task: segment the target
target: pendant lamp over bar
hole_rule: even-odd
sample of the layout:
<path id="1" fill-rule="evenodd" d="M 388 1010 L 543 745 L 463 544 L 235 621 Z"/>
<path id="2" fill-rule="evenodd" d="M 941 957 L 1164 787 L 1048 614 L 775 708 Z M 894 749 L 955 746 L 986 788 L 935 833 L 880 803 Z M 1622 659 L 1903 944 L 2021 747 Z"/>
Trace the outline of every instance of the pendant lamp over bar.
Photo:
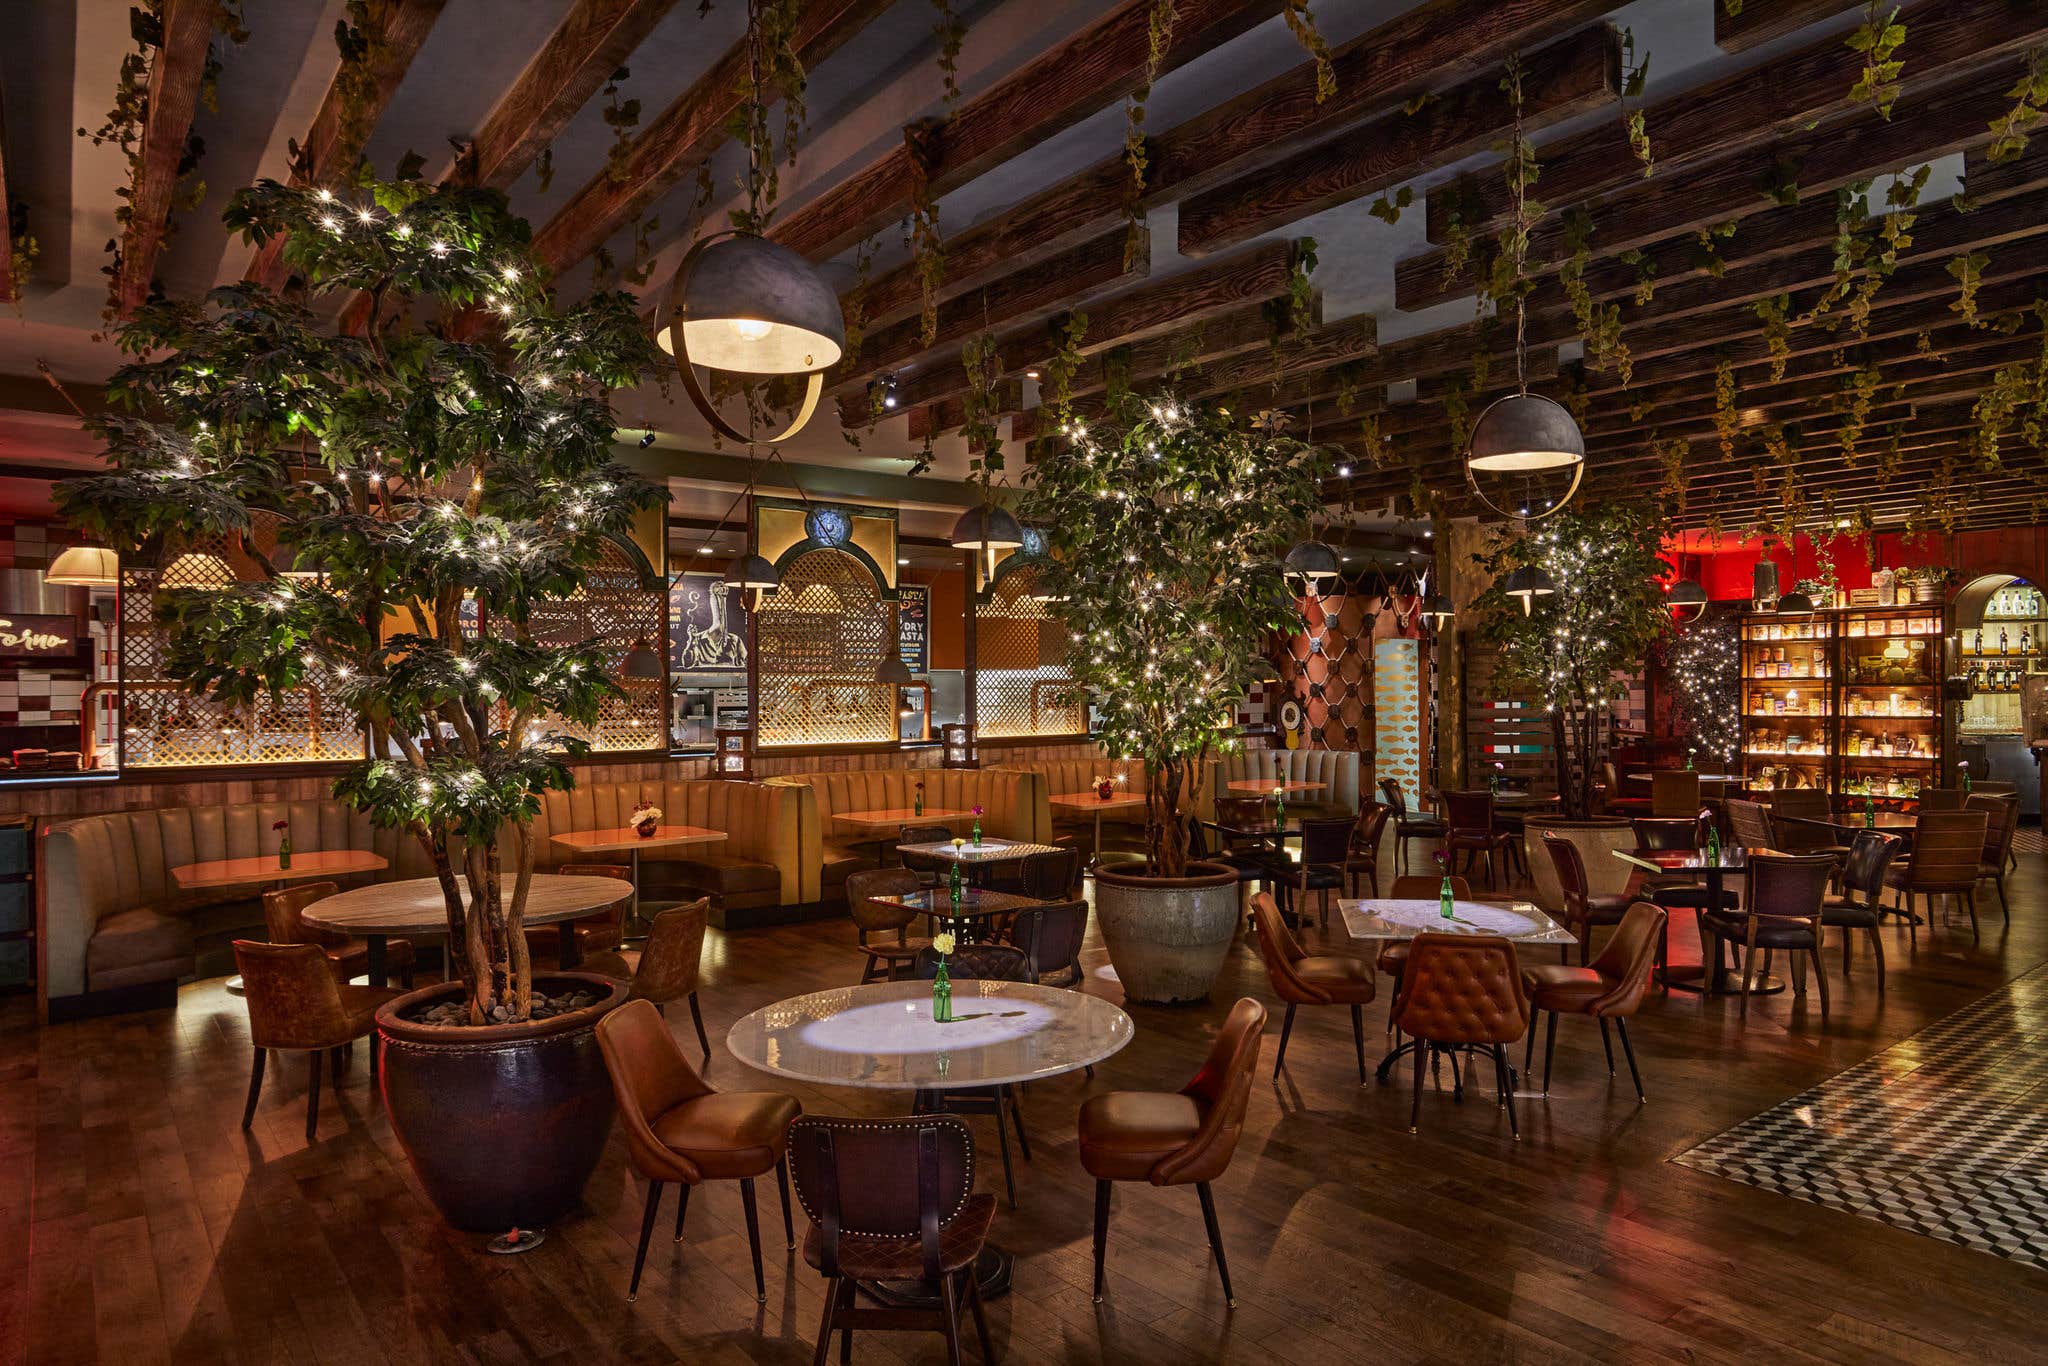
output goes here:
<path id="1" fill-rule="evenodd" d="M 984 503 L 965 511 L 956 522 L 949 537 L 949 543 L 956 548 L 968 550 L 996 550 L 1020 547 L 1025 542 L 1021 525 L 1007 509 L 992 503 Z"/>
<path id="2" fill-rule="evenodd" d="M 653 648 L 648 638 L 644 636 L 635 641 L 622 660 L 621 671 L 625 678 L 646 681 L 657 681 L 665 678 L 666 672 L 660 656 Z"/>
<path id="3" fill-rule="evenodd" d="M 1525 617 L 1532 613 L 1534 598 L 1555 594 L 1555 584 L 1549 575 L 1540 566 L 1527 566 L 1517 569 L 1510 574 L 1504 589 L 1506 595 L 1519 600 Z"/>
<path id="4" fill-rule="evenodd" d="M 107 547 L 80 545 L 67 548 L 60 552 L 44 574 L 44 580 L 47 584 L 93 588 L 117 588 L 120 584 L 119 557 L 115 551 Z"/>
<path id="5" fill-rule="evenodd" d="M 1811 595 L 1795 590 L 1780 596 L 1776 606 L 1777 613 L 1785 615 L 1811 615 L 1817 610 Z"/>
<path id="6" fill-rule="evenodd" d="M 726 587 L 747 592 L 749 610 L 758 610 L 762 593 L 779 588 L 779 575 L 774 566 L 758 553 L 748 553 L 732 560 L 724 573 L 722 582 Z"/>
<path id="7" fill-rule="evenodd" d="M 1434 629 L 1440 631 L 1449 622 L 1454 619 L 1456 614 L 1454 605 L 1447 594 L 1439 592 L 1428 597 L 1420 613 L 1421 617 Z"/>

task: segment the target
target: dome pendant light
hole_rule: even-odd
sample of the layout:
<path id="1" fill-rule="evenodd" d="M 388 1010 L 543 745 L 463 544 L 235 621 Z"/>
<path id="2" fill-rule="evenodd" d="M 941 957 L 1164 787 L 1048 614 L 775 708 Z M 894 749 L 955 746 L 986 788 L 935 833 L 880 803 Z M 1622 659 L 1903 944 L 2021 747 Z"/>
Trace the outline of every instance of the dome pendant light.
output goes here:
<path id="1" fill-rule="evenodd" d="M 66 548 L 57 555 L 43 575 L 46 584 L 108 589 L 120 587 L 119 557 L 114 550 L 100 546 L 79 545 Z"/>
<path id="2" fill-rule="evenodd" d="M 1439 592 L 1427 598 L 1420 614 L 1421 618 L 1434 630 L 1440 633 L 1446 624 L 1453 620 L 1456 614 L 1454 605 L 1447 594 Z"/>
<path id="3" fill-rule="evenodd" d="M 1283 562 L 1284 574 L 1289 584 L 1303 593 L 1318 596 L 1324 594 L 1324 580 L 1334 581 L 1341 576 L 1341 567 L 1337 554 L 1329 545 L 1319 540 L 1305 540 L 1294 545 L 1287 553 Z"/>
<path id="4" fill-rule="evenodd" d="M 731 560 L 721 580 L 726 587 L 746 592 L 749 611 L 758 611 L 762 594 L 779 588 L 779 574 L 771 563 L 757 553 L 747 553 Z"/>
<path id="5" fill-rule="evenodd" d="M 1677 613 L 1691 608 L 1695 613 L 1704 611 L 1710 599 L 1700 582 L 1693 579 L 1684 579 L 1674 584 L 1667 595 L 1667 604 Z"/>
<path id="6" fill-rule="evenodd" d="M 1510 574 L 1504 589 L 1506 595 L 1519 600 L 1525 617 L 1532 614 L 1534 599 L 1555 594 L 1555 585 L 1548 573 L 1539 566 L 1527 566 L 1517 569 Z"/>
<path id="7" fill-rule="evenodd" d="M 981 505 L 968 509 L 956 522 L 949 536 L 949 543 L 958 549 L 987 553 L 987 576 L 993 579 L 1000 550 L 1020 548 L 1024 543 L 1023 528 L 1012 513 L 992 501 L 992 496 L 984 489 L 985 500 Z"/>
<path id="8" fill-rule="evenodd" d="M 837 295 L 804 257 L 753 232 L 727 228 L 695 241 L 672 279 L 669 303 L 670 323 L 657 334 L 657 342 L 674 357 L 684 388 L 694 405 L 718 433 L 736 441 L 782 442 L 802 430 L 815 412 L 822 390 L 823 372 L 840 360 L 846 349 L 845 322 Z M 788 426 L 776 435 L 754 438 L 719 415 L 694 372 L 699 363 L 711 369 L 761 376 L 809 375 L 802 400 Z M 763 219 L 758 202 L 761 150 L 749 135 L 749 223 L 758 227 Z M 747 34 L 753 91 L 761 90 L 760 29 L 755 3 L 749 3 Z"/>
<path id="9" fill-rule="evenodd" d="M 915 681 L 901 654 L 900 612 L 892 608 L 889 629 L 886 633 L 883 653 L 875 671 L 874 680 L 877 684 L 899 687 L 910 685 Z"/>

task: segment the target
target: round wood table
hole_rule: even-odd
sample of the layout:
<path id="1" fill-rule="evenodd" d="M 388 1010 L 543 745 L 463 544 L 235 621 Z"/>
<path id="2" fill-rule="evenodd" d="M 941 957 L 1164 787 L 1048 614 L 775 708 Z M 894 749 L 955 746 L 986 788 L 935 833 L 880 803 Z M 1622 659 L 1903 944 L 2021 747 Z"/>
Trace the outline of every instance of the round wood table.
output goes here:
<path id="1" fill-rule="evenodd" d="M 370 985 L 387 985 L 385 955 L 387 937 L 446 934 L 447 910 L 439 879 L 425 878 L 375 884 L 346 891 L 312 904 L 301 915 L 305 925 L 366 939 Z M 525 926 L 558 924 L 561 937 L 560 966 L 573 969 L 581 959 L 572 921 L 631 901 L 633 884 L 616 878 L 537 874 L 532 877 L 524 917 Z M 509 877 L 501 898 L 509 904 L 511 893 Z M 466 880 L 457 879 L 467 893 Z"/>
<path id="2" fill-rule="evenodd" d="M 1129 1043 L 1135 1030 L 1131 1018 L 1114 1003 L 1076 991 L 1003 981 L 960 981 L 955 984 L 953 1021 L 942 1024 L 933 1021 L 929 982 L 879 983 L 831 989 L 776 1002 L 742 1018 L 729 1031 L 728 1046 L 737 1059 L 761 1071 L 812 1083 L 919 1093 L 1023 1083 L 1075 1071 L 1109 1057 Z M 1006 1293 L 1010 1282 L 1011 1256 L 986 1244 L 976 1274 L 984 1297 Z M 921 1304 L 931 1297 L 914 1283 L 887 1282 L 860 1287 L 873 1299 L 896 1308 Z"/>

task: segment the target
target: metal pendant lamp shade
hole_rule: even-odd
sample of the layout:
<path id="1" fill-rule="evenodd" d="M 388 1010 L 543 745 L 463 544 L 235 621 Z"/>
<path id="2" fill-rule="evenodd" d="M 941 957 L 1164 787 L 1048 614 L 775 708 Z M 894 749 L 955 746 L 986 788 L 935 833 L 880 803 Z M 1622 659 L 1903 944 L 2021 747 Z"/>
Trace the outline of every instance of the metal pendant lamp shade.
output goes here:
<path id="1" fill-rule="evenodd" d="M 1498 473 L 1517 473 L 1556 469 L 1584 463 L 1586 455 L 1583 434 L 1568 412 L 1553 400 L 1524 393 L 1505 396 L 1491 404 L 1480 416 L 1472 430 L 1467 459 L 1470 469 Z"/>
<path id="2" fill-rule="evenodd" d="M 1024 544 L 1024 534 L 1020 523 L 1007 509 L 991 504 L 984 504 L 967 510 L 957 521 L 949 537 L 949 543 L 956 548 L 972 550 L 1015 548 Z"/>
<path id="3" fill-rule="evenodd" d="M 756 591 L 769 591 L 779 587 L 779 575 L 773 565 L 760 555 L 751 553 L 735 558 L 728 566 L 722 580 L 726 587 Z"/>
<path id="4" fill-rule="evenodd" d="M 69 547 L 60 552 L 44 574 L 44 580 L 47 584 L 93 588 L 117 588 L 120 584 L 119 558 L 115 551 L 105 547 L 81 545 Z"/>
<path id="5" fill-rule="evenodd" d="M 652 647 L 648 639 L 642 636 L 624 656 L 621 667 L 623 677 L 634 680 L 662 680 L 667 674 L 659 655 Z"/>
<path id="6" fill-rule="evenodd" d="M 1289 582 L 1301 586 L 1309 591 L 1318 591 L 1322 580 L 1338 578 L 1342 569 L 1336 551 L 1321 541 L 1310 540 L 1297 543 L 1287 553 L 1283 562 L 1285 575 Z"/>
<path id="7" fill-rule="evenodd" d="M 680 315 L 690 361 L 714 369 L 760 375 L 805 374 L 824 370 L 839 361 L 846 347 L 845 323 L 837 295 L 801 255 L 758 236 L 739 234 L 700 243 L 687 262 Z M 673 323 L 656 336 L 663 349 L 674 355 Z"/>
<path id="8" fill-rule="evenodd" d="M 901 657 L 895 650 L 886 650 L 875 671 L 875 683 L 897 686 L 907 686 L 914 682 L 913 676 Z"/>
<path id="9" fill-rule="evenodd" d="M 1430 595 L 1421 611 L 1421 616 L 1439 630 L 1447 623 L 1455 618 L 1455 607 L 1448 595 L 1443 593 Z"/>
<path id="10" fill-rule="evenodd" d="M 1541 567 L 1530 566 L 1517 569 L 1510 574 L 1504 589 L 1505 594 L 1519 600 L 1525 616 L 1532 613 L 1534 598 L 1555 594 L 1555 584 L 1549 575 Z"/>
<path id="11" fill-rule="evenodd" d="M 1812 615 L 1816 610 L 1815 603 L 1809 594 L 1797 590 L 1780 596 L 1775 610 L 1780 614 L 1799 615 Z"/>
<path id="12" fill-rule="evenodd" d="M 1696 580 L 1686 579 L 1673 584 L 1667 595 L 1667 604 L 1674 608 L 1703 609 L 1709 602 L 1708 596 L 1702 585 Z"/>

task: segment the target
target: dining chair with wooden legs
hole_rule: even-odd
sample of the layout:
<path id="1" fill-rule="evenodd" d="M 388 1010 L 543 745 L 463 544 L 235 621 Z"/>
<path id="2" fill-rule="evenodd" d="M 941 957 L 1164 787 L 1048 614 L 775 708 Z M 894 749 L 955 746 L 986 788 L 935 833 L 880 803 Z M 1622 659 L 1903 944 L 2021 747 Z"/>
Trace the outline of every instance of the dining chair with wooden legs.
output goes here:
<path id="1" fill-rule="evenodd" d="M 856 927 L 856 951 L 865 959 L 860 984 L 880 979 L 897 981 L 908 976 L 919 952 L 928 947 L 930 940 L 908 936 L 908 927 L 920 914 L 912 907 L 880 898 L 904 896 L 920 891 L 924 885 L 917 871 L 905 867 L 855 871 L 846 877 L 845 892 L 849 915 Z"/>
<path id="2" fill-rule="evenodd" d="M 580 959 L 620 948 L 624 940 L 624 915 L 628 902 L 622 901 L 570 922 Z M 562 946 L 562 925 L 552 924 L 526 929 L 530 959 L 558 962 Z M 560 865 L 549 871 L 560 876 L 601 877 L 633 883 L 632 868 L 627 865 L 588 863 Z"/>
<path id="3" fill-rule="evenodd" d="M 1424 1075 L 1432 1045 L 1454 1050 L 1472 1046 L 1489 1050 L 1494 1067 L 1497 1100 L 1506 1107 L 1512 1135 L 1520 1140 L 1505 1044 L 1522 1039 L 1529 1026 L 1530 1010 L 1512 943 L 1496 935 L 1457 935 L 1428 932 L 1415 936 L 1392 1016 L 1400 1030 L 1417 1041 L 1410 1133 L 1418 1133 Z M 1455 1098 L 1462 1098 L 1462 1083 L 1456 1083 Z"/>
<path id="4" fill-rule="evenodd" d="M 1974 940 L 1980 935 L 1975 895 L 1988 829 L 1988 814 L 1980 809 L 1949 812 L 1921 812 L 1916 818 L 1910 852 L 1892 862 L 1885 883 L 1899 894 L 1899 903 L 1909 924 L 1909 938 L 1916 943 L 1918 919 L 1914 906 L 1915 896 L 1925 896 L 1931 921 L 1935 897 L 1940 896 L 1947 911 L 1960 896 L 1969 912 Z"/>
<path id="5" fill-rule="evenodd" d="M 1587 965 L 1591 956 L 1590 943 L 1595 926 L 1618 926 L 1634 898 L 1627 893 L 1595 893 L 1590 890 L 1588 874 L 1579 847 L 1564 835 L 1547 832 L 1543 836 L 1543 843 L 1557 877 L 1561 893 L 1563 922 L 1578 940 L 1580 965 Z M 1568 946 L 1560 945 L 1560 962 L 1568 962 Z"/>
<path id="6" fill-rule="evenodd" d="M 1362 1006 L 1376 999 L 1375 965 L 1365 958 L 1346 954 L 1307 954 L 1287 927 L 1270 894 L 1260 893 L 1252 899 L 1252 912 L 1262 958 L 1275 993 L 1286 1005 L 1274 1069 L 1276 1080 L 1283 1066 L 1297 1006 L 1349 1005 L 1360 1081 L 1365 1085 L 1367 1074 Z"/>
<path id="7" fill-rule="evenodd" d="M 1768 808 L 1756 801 L 1736 798 L 1726 802 L 1733 840 L 1738 847 L 1757 849 L 1777 848 Z"/>
<path id="8" fill-rule="evenodd" d="M 2019 798 L 1999 795 L 1972 794 L 1967 800 L 1965 810 L 1985 812 L 1987 819 L 1987 828 L 1977 880 L 1993 879 L 1999 898 L 2002 918 L 2009 925 L 2010 919 L 2005 876 L 2012 849 L 2019 812 Z"/>
<path id="9" fill-rule="evenodd" d="M 678 999 L 686 1000 L 704 1059 L 710 1060 L 711 1052 L 698 998 L 702 953 L 711 899 L 703 897 L 689 904 L 667 907 L 653 918 L 644 947 L 601 954 L 583 964 L 586 970 L 629 981 L 628 1000 L 649 1000 L 659 1008 Z"/>
<path id="10" fill-rule="evenodd" d="M 600 1019 L 595 1031 L 612 1084 L 628 1159 L 649 1185 L 627 1299 L 635 1300 L 664 1185 L 675 1182 L 680 1188 L 674 1237 L 681 1241 L 691 1188 L 712 1180 L 736 1180 L 740 1186 L 759 1302 L 766 1299 L 754 1182 L 772 1171 L 779 1179 L 788 1247 L 795 1248 L 786 1157 L 787 1130 L 802 1111 L 796 1098 L 776 1092 L 720 1092 L 707 1085 L 689 1064 L 654 1003 L 643 1000 L 626 1002 Z"/>
<path id="11" fill-rule="evenodd" d="M 1112 1091 L 1089 1098 L 1079 1112 L 1078 1131 L 1081 1166 L 1096 1179 L 1093 1298 L 1099 1303 L 1104 1298 L 1106 1249 L 1113 1182 L 1146 1182 L 1157 1187 L 1195 1185 L 1228 1308 L 1236 1305 L 1210 1185 L 1228 1169 L 1239 1142 L 1267 1013 L 1259 1001 L 1246 997 L 1234 1004 L 1197 1075 L 1178 1093 Z"/>
<path id="12" fill-rule="evenodd" d="M 1389 900 L 1438 900 L 1441 892 L 1441 878 L 1410 874 L 1396 877 L 1389 891 Z M 1393 978 L 1394 994 L 1398 999 L 1401 979 L 1409 957 L 1411 939 L 1395 939 L 1387 941 L 1374 958 L 1376 970 Z M 1472 895 L 1468 880 L 1453 874 L 1450 878 L 1454 900 L 1469 900 Z M 1390 1011 L 1387 1028 L 1394 1041 L 1398 1046 L 1400 1034 Z"/>
<path id="13" fill-rule="evenodd" d="M 1356 817 L 1312 817 L 1301 820 L 1302 859 L 1298 864 L 1282 859 L 1275 859 L 1272 879 L 1279 891 L 1282 914 L 1294 914 L 1300 923 L 1307 923 L 1306 904 L 1308 892 L 1320 892 L 1320 925 L 1327 930 L 1331 893 L 1344 887 L 1351 839 Z"/>
<path id="14" fill-rule="evenodd" d="M 1352 830 L 1344 866 L 1344 875 L 1351 898 L 1358 898 L 1360 877 L 1364 876 L 1368 881 L 1371 897 L 1378 898 L 1377 858 L 1384 832 L 1392 814 L 1392 809 L 1384 803 L 1367 803 L 1360 811 Z"/>
<path id="15" fill-rule="evenodd" d="M 1496 827 L 1494 798 L 1488 790 L 1445 792 L 1446 826 L 1442 844 L 1448 867 L 1460 851 L 1466 855 L 1468 874 L 1474 857 L 1484 854 L 1489 889 L 1501 885 L 1494 861 L 1497 851 L 1505 862 L 1513 842 L 1512 836 Z"/>
<path id="16" fill-rule="evenodd" d="M 302 923 L 305 909 L 338 893 L 339 885 L 331 881 L 318 881 L 265 891 L 262 896 L 262 910 L 270 943 L 314 943 L 323 948 L 338 982 L 346 983 L 352 978 L 368 972 L 368 940 L 336 931 L 316 929 Z M 386 964 L 399 975 L 401 985 L 409 990 L 413 985 L 416 954 L 411 940 L 394 936 L 386 940 Z"/>
<path id="17" fill-rule="evenodd" d="M 1640 1009 L 1656 961 L 1667 913 L 1654 903 L 1639 900 L 1631 904 L 1597 959 L 1587 966 L 1536 964 L 1523 970 L 1523 985 L 1533 1011 L 1547 1015 L 1543 1093 L 1548 1096 L 1559 1014 L 1589 1015 L 1598 1021 L 1610 1077 L 1616 1072 L 1608 1026 L 1610 1019 L 1618 1031 L 1640 1104 L 1646 1100 L 1626 1021 Z M 1524 1069 L 1533 1061 L 1535 1029 L 1528 1030 Z"/>
<path id="18" fill-rule="evenodd" d="M 1701 921 L 1709 936 L 1740 948 L 1741 1013 L 1745 1018 L 1760 951 L 1766 968 L 1773 953 L 1785 949 L 1792 957 L 1796 994 L 1804 994 L 1804 962 L 1810 959 L 1818 984 L 1823 1019 L 1829 1011 L 1828 982 L 1821 952 L 1824 942 L 1823 907 L 1829 884 L 1838 869 L 1833 853 L 1796 855 L 1751 853 L 1748 864 L 1749 893 L 1740 911 L 1708 910 Z"/>
<path id="19" fill-rule="evenodd" d="M 1379 780 L 1379 787 L 1392 813 L 1396 843 L 1396 872 L 1398 876 L 1408 863 L 1407 844 L 1416 839 L 1440 841 L 1444 833 L 1444 823 L 1440 814 L 1425 812 L 1410 813 L 1405 794 L 1397 779 L 1390 777 Z"/>
<path id="20" fill-rule="evenodd" d="M 232 945 L 238 972 L 242 975 L 253 1053 L 252 1068 L 241 1128 L 251 1128 L 265 1075 L 267 1054 L 272 1050 L 308 1053 L 310 1066 L 305 1132 L 308 1143 L 314 1140 L 317 1125 L 323 1057 L 331 1061 L 334 1087 L 339 1094 L 341 1083 L 341 1050 L 358 1038 L 370 1037 L 370 1075 L 374 1082 L 380 1066 L 375 1036 L 375 1013 L 379 1007 L 403 994 L 403 989 L 347 985 L 338 981 L 326 950 L 318 944 L 235 940 Z"/>
<path id="21" fill-rule="evenodd" d="M 1865 930 L 1875 959 L 1878 992 L 1884 992 L 1886 971 L 1882 936 L 1879 932 L 1884 909 L 1881 904 L 1886 876 L 1903 843 L 1899 837 L 1871 829 L 1857 832 L 1841 875 L 1842 894 L 1826 896 L 1822 906 L 1822 925 L 1841 930 L 1843 972 L 1846 980 L 1851 969 L 1853 930 Z"/>
<path id="22" fill-rule="evenodd" d="M 997 1209 L 993 1195 L 975 1193 L 975 1148 L 968 1127 L 956 1116 L 928 1114 L 888 1118 L 804 1117 L 789 1125 L 789 1156 L 797 1197 L 811 1223 L 803 1243 L 804 1261 L 826 1277 L 823 1316 L 813 1357 L 814 1366 L 825 1366 L 833 1333 L 841 1333 L 840 1360 L 850 1362 L 854 1330 L 938 1331 L 945 1336 L 949 1363 L 962 1362 L 959 1319 L 963 1306 L 972 1313 L 984 1363 L 995 1361 L 975 1270 Z M 861 1307 L 855 1293 L 857 1282 L 918 1282 L 940 1302 L 933 1310 Z"/>

